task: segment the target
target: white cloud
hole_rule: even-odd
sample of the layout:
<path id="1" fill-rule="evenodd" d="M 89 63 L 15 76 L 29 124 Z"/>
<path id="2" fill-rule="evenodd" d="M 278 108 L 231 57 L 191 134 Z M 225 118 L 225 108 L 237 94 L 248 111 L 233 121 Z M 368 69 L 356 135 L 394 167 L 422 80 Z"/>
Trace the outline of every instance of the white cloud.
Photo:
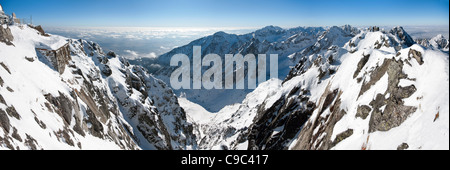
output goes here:
<path id="1" fill-rule="evenodd" d="M 124 50 L 125 54 L 124 55 L 125 58 L 133 60 L 136 59 L 143 58 L 147 58 L 154 59 L 158 57 L 156 54 L 157 53 L 152 52 L 147 54 L 141 54 L 135 51 L 129 50 Z"/>
<path id="2" fill-rule="evenodd" d="M 185 45 L 194 40 L 206 36 L 211 35 L 219 31 L 223 31 L 236 34 L 242 34 L 251 32 L 255 30 L 251 28 L 183 28 L 143 27 L 67 27 L 46 27 L 45 31 L 49 33 L 59 35 L 70 38 L 83 39 L 99 43 L 104 50 L 113 51 L 120 55 L 130 59 L 147 58 L 154 58 L 169 51 L 174 48 Z"/>
<path id="3" fill-rule="evenodd" d="M 144 58 L 157 58 L 157 57 L 156 53 L 152 52 L 148 54 L 141 56 Z"/>
<path id="4" fill-rule="evenodd" d="M 178 38 L 192 38 L 194 39 L 213 34 L 216 32 L 221 31 L 237 33 L 247 33 L 252 31 L 257 28 L 222 27 L 202 28 L 194 28 L 172 27 L 165 28 L 163 27 L 83 27 L 79 28 L 73 27 L 50 27 L 45 29 L 47 30 L 45 31 L 52 32 L 64 33 L 79 36 L 75 38 L 92 37 L 100 36 L 113 38 L 132 39 L 138 40 L 147 39 L 162 39 L 169 38 L 173 39 Z"/>
<path id="5" fill-rule="evenodd" d="M 133 59 L 131 60 L 139 58 L 139 56 L 137 52 L 130 50 L 124 50 L 125 54 L 124 53 L 124 57 L 128 59 Z"/>

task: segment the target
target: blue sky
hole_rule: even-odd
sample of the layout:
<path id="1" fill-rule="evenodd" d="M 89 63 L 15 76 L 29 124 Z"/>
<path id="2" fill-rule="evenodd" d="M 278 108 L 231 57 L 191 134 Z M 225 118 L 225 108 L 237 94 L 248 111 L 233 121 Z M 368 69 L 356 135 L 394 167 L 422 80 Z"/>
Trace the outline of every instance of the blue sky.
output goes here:
<path id="1" fill-rule="evenodd" d="M 269 25 L 275 25 L 283 27 L 306 26 L 326 26 L 350 24 L 356 26 L 381 25 L 449 25 L 449 0 L 306 0 L 201 0 L 0 0 L 6 13 L 15 12 L 19 17 L 28 18 L 32 15 L 34 23 L 49 26 L 79 26 L 102 27 L 211 27 L 261 27 Z"/>

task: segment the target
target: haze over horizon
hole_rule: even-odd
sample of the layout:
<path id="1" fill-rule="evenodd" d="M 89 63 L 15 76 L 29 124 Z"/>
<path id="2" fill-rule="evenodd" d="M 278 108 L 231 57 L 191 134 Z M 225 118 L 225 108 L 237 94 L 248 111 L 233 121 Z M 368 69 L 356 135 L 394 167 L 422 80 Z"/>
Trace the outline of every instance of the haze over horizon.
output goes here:
<path id="1" fill-rule="evenodd" d="M 345 0 L 341 1 L 324 0 L 316 1 L 293 0 L 263 1 L 248 0 L 242 1 L 235 0 L 225 1 L 195 0 L 191 1 L 175 0 L 160 1 L 152 0 L 131 0 L 127 1 L 119 0 L 79 0 L 75 1 L 65 0 L 0 0 L 3 10 L 8 14 L 15 12 L 19 18 L 33 18 L 33 24 L 42 25 L 47 32 L 73 38 L 90 40 L 101 44 L 105 49 L 115 51 L 119 54 L 130 59 L 137 58 L 153 58 L 169 51 L 176 47 L 184 45 L 196 39 L 222 31 L 233 34 L 246 34 L 270 25 L 288 28 L 303 26 L 340 26 L 349 24 L 358 27 L 366 27 L 375 25 L 387 29 L 397 26 L 403 26 L 408 33 L 414 38 L 431 38 L 440 33 L 449 38 L 448 22 L 449 0 L 401 0 L 393 1 L 383 0 L 374 2 L 368 1 Z"/>

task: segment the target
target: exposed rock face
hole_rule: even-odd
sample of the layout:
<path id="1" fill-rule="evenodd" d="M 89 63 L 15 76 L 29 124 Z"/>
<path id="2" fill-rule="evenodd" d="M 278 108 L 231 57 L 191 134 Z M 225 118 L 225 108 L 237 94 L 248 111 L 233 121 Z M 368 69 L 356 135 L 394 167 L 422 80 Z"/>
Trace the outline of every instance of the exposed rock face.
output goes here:
<path id="1" fill-rule="evenodd" d="M 30 25 L 28 26 L 38 31 L 40 35 L 44 36 L 49 37 L 49 34 L 45 33 L 45 32 L 41 25 L 35 26 Z"/>
<path id="2" fill-rule="evenodd" d="M 6 63 L 0 62 L 0 66 L 6 71 L 10 74 L 11 74 L 11 72 L 9 68 L 7 68 L 9 67 L 4 64 Z M 3 82 L 2 80 L 0 84 L 3 84 Z"/>
<path id="3" fill-rule="evenodd" d="M 1 94 L 0 95 L 0 103 L 5 104 L 3 105 L 7 105 L 5 100 Z"/>
<path id="4" fill-rule="evenodd" d="M 110 51 L 107 53 L 107 57 L 112 58 L 113 58 L 117 57 L 117 54 L 115 52 L 111 51 Z"/>
<path id="5" fill-rule="evenodd" d="M 370 56 L 370 54 L 368 55 L 364 55 L 363 53 L 363 57 L 358 64 L 357 69 L 354 73 L 353 78 L 356 78 L 359 74 L 362 68 L 364 67 L 368 60 Z"/>
<path id="6" fill-rule="evenodd" d="M 71 63 L 71 67 L 68 67 L 72 72 L 77 75 L 81 74 L 80 89 L 73 89 L 69 97 L 66 95 L 60 92 L 58 96 L 53 96 L 50 94 L 45 95 L 45 97 L 48 102 L 46 105 L 48 110 L 57 114 L 64 120 L 65 128 L 59 131 L 54 132 L 57 137 L 63 141 L 67 142 L 67 145 L 76 146 L 82 149 L 81 144 L 77 144 L 73 134 L 75 132 L 82 136 L 89 134 L 102 139 L 106 139 L 114 141 L 119 146 L 124 149 L 139 149 L 136 145 L 126 128 L 127 124 L 118 118 L 120 114 L 114 99 L 110 96 L 107 88 L 93 84 L 101 84 L 102 80 L 98 79 L 99 72 L 88 74 L 75 71 L 79 70 L 76 64 Z M 53 51 L 56 56 L 58 69 L 64 68 L 69 62 L 70 56 L 70 52 L 65 50 L 69 50 L 69 43 L 57 50 Z M 80 108 L 80 103 L 84 103 L 85 107 L 85 111 L 84 116 Z M 45 123 L 39 120 L 35 120 L 42 128 L 46 127 Z"/>
<path id="7" fill-rule="evenodd" d="M 186 116 L 184 111 L 178 104 L 176 96 L 170 88 L 163 82 L 155 78 L 151 75 L 143 68 L 139 66 L 130 65 L 127 60 L 117 55 L 113 52 L 109 52 L 105 55 L 101 47 L 95 43 L 82 40 L 77 40 L 70 43 L 73 53 L 80 55 L 86 54 L 90 56 L 104 77 L 109 83 L 111 92 L 117 99 L 119 108 L 121 110 L 133 129 L 134 139 L 139 145 L 145 149 L 160 149 L 164 150 L 177 149 L 196 149 L 196 141 L 195 137 L 192 133 L 192 125 L 186 122 Z M 116 73 L 114 78 L 109 76 Z M 111 68 L 119 68 L 117 71 Z M 122 80 L 126 84 L 120 84 Z M 123 80 L 117 79 L 122 76 Z"/>
<path id="8" fill-rule="evenodd" d="M 423 55 L 419 52 L 413 49 L 410 49 L 409 53 L 408 54 L 409 57 L 414 57 L 412 58 L 416 59 L 416 60 L 421 66 L 424 62 L 422 56 Z"/>
<path id="9" fill-rule="evenodd" d="M 403 62 L 390 59 L 386 59 L 380 69 L 376 69 L 372 75 L 383 74 L 387 73 L 389 77 L 388 79 L 389 81 L 388 88 L 385 94 L 377 94 L 376 99 L 369 103 L 374 109 L 370 120 L 369 127 L 369 132 L 380 131 L 387 131 L 395 127 L 397 127 L 401 124 L 407 119 L 410 114 L 416 111 L 416 107 L 410 106 L 404 106 L 403 99 L 408 98 L 417 90 L 414 85 L 409 86 L 405 87 L 399 87 L 399 81 L 408 77 L 407 75 L 402 72 Z M 385 107 L 384 112 L 380 109 L 383 105 Z M 383 96 L 390 94 L 387 99 Z"/>
<path id="10" fill-rule="evenodd" d="M 353 129 L 349 129 L 337 135 L 336 138 L 331 145 L 331 147 L 335 146 L 336 145 L 340 142 L 353 135 Z"/>
<path id="11" fill-rule="evenodd" d="M 47 58 L 51 63 L 56 70 L 61 74 L 63 74 L 65 70 L 66 65 L 68 65 L 70 60 L 71 60 L 69 45 L 68 43 L 64 45 L 56 50 L 40 48 L 36 48 L 36 51 Z"/>
<path id="12" fill-rule="evenodd" d="M 248 137 L 249 143 L 248 148 L 254 150 L 264 149 L 271 150 L 287 149 L 286 144 L 290 142 L 290 139 L 294 138 L 297 133 L 308 119 L 311 115 L 316 106 L 314 103 L 309 102 L 308 92 L 304 89 L 297 87 L 292 90 L 289 94 L 288 100 L 278 100 L 273 106 L 266 110 L 264 104 L 259 107 L 258 114 L 254 122 L 255 122 L 250 128 L 250 133 Z"/>
<path id="13" fill-rule="evenodd" d="M 127 78 L 128 90 L 131 92 L 135 91 L 140 93 L 140 100 L 144 101 L 150 98 L 152 103 L 156 108 L 147 110 L 145 106 L 134 106 L 129 108 L 133 119 L 136 117 L 139 123 L 137 126 L 138 130 L 142 133 L 147 140 L 155 142 L 155 146 L 159 149 L 188 149 L 185 147 L 196 147 L 196 141 L 195 137 L 192 133 L 192 125 L 186 122 L 186 115 L 183 109 L 178 104 L 177 98 L 169 87 L 163 82 L 154 78 L 146 72 L 146 70 L 139 66 L 130 66 L 131 69 L 126 73 Z M 164 134 L 164 138 L 160 138 L 160 134 Z M 124 107 L 128 107 L 125 104 Z"/>
<path id="14" fill-rule="evenodd" d="M 402 143 L 402 144 L 398 146 L 397 150 L 405 150 L 409 148 L 409 145 L 406 143 Z"/>
<path id="15" fill-rule="evenodd" d="M 347 113 L 340 108 L 340 97 L 342 92 L 337 89 L 332 92 L 328 90 L 323 94 L 319 102 L 320 109 L 322 113 L 328 109 L 331 113 L 326 115 L 325 117 L 321 116 L 316 117 L 316 119 L 312 119 L 309 123 L 305 124 L 300 133 L 298 137 L 301 140 L 297 142 L 294 148 L 301 150 L 326 150 L 331 148 L 346 138 L 352 135 L 353 131 L 344 132 L 339 135 L 340 138 L 333 140 L 331 138 L 335 124 Z"/>
<path id="16" fill-rule="evenodd" d="M 4 133 L 9 133 L 10 129 L 10 121 L 8 117 L 6 112 L 4 110 L 0 109 L 0 127 L 2 127 L 2 129 L 6 132 Z"/>
<path id="17" fill-rule="evenodd" d="M 409 47 L 416 43 L 415 42 L 412 38 L 403 28 L 404 27 L 395 27 L 389 31 L 390 34 L 395 35 L 401 40 L 400 44 L 403 44 Z"/>
<path id="18" fill-rule="evenodd" d="M 14 38 L 9 27 L 4 28 L 4 26 L 2 25 L 0 25 L 0 42 L 4 43 L 8 45 L 15 45 L 11 42 L 15 39 Z"/>
<path id="19" fill-rule="evenodd" d="M 363 118 L 361 119 L 365 119 L 367 118 L 369 114 L 372 110 L 369 106 L 365 105 L 361 105 L 363 106 L 359 106 L 357 112 L 356 117 Z"/>
<path id="20" fill-rule="evenodd" d="M 21 118 L 21 117 L 17 112 L 14 106 L 10 106 L 6 108 L 6 110 L 7 114 L 11 117 L 13 117 L 18 120 L 22 119 Z"/>
<path id="21" fill-rule="evenodd" d="M 372 32 L 380 31 L 380 28 L 376 26 L 371 26 L 373 27 L 369 27 L 369 31 Z"/>

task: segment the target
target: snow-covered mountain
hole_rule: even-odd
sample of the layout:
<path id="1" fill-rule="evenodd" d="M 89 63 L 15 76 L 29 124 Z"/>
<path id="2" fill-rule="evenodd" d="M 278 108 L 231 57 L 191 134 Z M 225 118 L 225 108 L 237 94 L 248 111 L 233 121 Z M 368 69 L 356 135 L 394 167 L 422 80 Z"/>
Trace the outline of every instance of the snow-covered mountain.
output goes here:
<path id="1" fill-rule="evenodd" d="M 82 40 L 69 39 L 61 36 L 46 34 L 41 27 L 17 25 L 0 25 L 0 66 L 0 148 L 5 149 L 196 149 L 196 140 L 192 132 L 192 125 L 186 121 L 186 115 L 173 92 L 166 84 L 155 78 L 140 66 L 130 65 L 128 61 L 112 52 L 105 54 L 98 44 Z"/>
<path id="2" fill-rule="evenodd" d="M 283 82 L 271 81 L 262 84 L 253 92 L 248 94 L 241 104 L 226 107 L 214 115 L 211 122 L 203 121 L 193 122 L 200 132 L 196 132 L 197 137 L 201 138 L 198 143 L 201 149 L 349 149 L 449 149 L 449 99 L 449 79 L 448 54 L 439 49 L 423 47 L 415 43 L 402 27 L 396 27 L 388 31 L 381 30 L 377 27 L 352 31 L 358 34 L 341 44 L 327 43 L 326 33 L 314 46 L 296 53 L 299 61 Z M 334 29 L 341 30 L 334 26 L 326 32 L 335 32 Z M 181 103 L 182 107 L 188 108 L 191 106 Z M 192 111 L 188 110 L 188 118 Z"/>
<path id="3" fill-rule="evenodd" d="M 417 39 L 416 42 L 421 45 L 425 47 L 431 47 L 431 48 L 449 52 L 449 40 L 448 40 L 441 34 L 437 35 L 437 36 L 430 39 Z"/>
<path id="4" fill-rule="evenodd" d="M 300 27 L 289 29 L 283 29 L 279 27 L 269 26 L 248 34 L 240 35 L 228 34 L 224 32 L 219 32 L 213 35 L 196 40 L 184 46 L 175 49 L 165 54 L 158 57 L 159 71 L 155 72 L 155 76 L 167 83 L 169 83 L 170 74 L 177 68 L 169 66 L 170 58 L 176 54 L 184 54 L 189 56 L 192 61 L 193 49 L 194 46 L 202 46 L 202 55 L 213 53 L 218 54 L 224 62 L 225 54 L 240 54 L 244 55 L 249 54 L 267 54 L 268 57 L 271 54 L 278 54 L 279 58 L 278 65 L 279 65 L 278 74 L 279 78 L 284 79 L 288 74 L 293 66 L 306 55 L 314 53 L 329 48 L 333 45 L 341 46 L 360 31 L 348 25 L 341 27 L 332 27 L 328 29 L 321 27 Z M 239 90 L 204 90 L 183 89 L 175 91 L 178 93 L 184 93 L 187 99 L 199 104 L 210 111 L 216 112 L 226 106 L 242 102 L 247 94 L 254 90 L 249 89 Z M 206 68 L 201 71 L 206 71 Z"/>
<path id="5" fill-rule="evenodd" d="M 127 60 L 113 52 L 105 53 L 99 45 L 93 42 L 47 34 L 40 26 L 16 25 L 0 25 L 0 149 L 270 149 L 449 149 L 449 70 L 448 41 L 441 36 L 428 40 L 414 41 L 402 27 L 395 27 L 387 31 L 374 27 L 363 29 L 348 26 L 324 28 L 320 27 L 302 27 L 287 29 L 271 26 L 243 35 L 235 35 L 222 32 L 197 40 L 158 57 L 159 71 L 150 74 L 143 66 L 131 65 Z M 169 67 L 170 57 L 181 52 L 192 58 L 192 46 L 202 46 L 202 55 L 215 53 L 223 57 L 227 54 L 279 54 L 279 78 L 260 83 L 255 90 L 180 90 L 177 97 L 171 87 L 165 83 L 175 68 Z"/>

